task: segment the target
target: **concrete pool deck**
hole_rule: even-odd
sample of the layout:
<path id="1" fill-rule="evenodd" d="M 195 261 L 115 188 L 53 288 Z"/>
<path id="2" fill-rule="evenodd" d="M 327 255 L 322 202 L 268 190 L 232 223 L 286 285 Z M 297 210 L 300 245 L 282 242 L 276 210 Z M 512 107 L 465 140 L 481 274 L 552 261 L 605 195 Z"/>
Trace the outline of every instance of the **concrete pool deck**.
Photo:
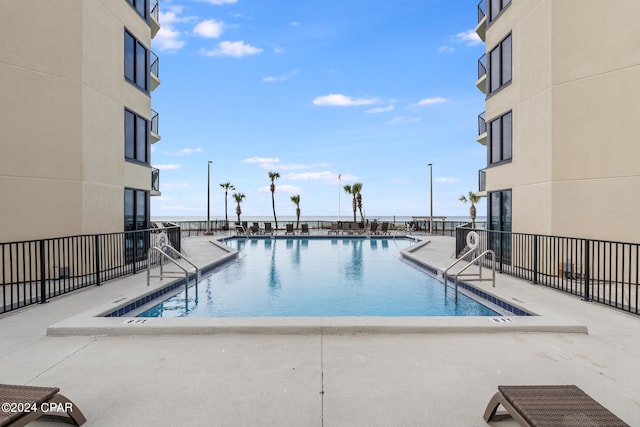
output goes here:
<path id="1" fill-rule="evenodd" d="M 575 384 L 631 425 L 640 425 L 640 318 L 540 286 L 498 274 L 495 292 L 527 309 L 579 329 L 571 332 L 524 332 L 512 329 L 466 331 L 463 335 L 445 327 L 436 333 L 403 333 L 401 329 L 371 333 L 327 328 L 295 332 L 241 333 L 228 328 L 223 334 L 176 334 L 160 331 L 147 335 L 118 327 L 124 333 L 57 336 L 47 335 L 47 329 L 97 307 L 104 306 L 146 288 L 145 274 L 136 274 L 0 317 L 0 383 L 58 386 L 85 413 L 89 426 L 146 425 L 169 426 L 255 425 L 328 426 L 484 426 L 483 410 L 499 384 Z M 429 237 L 430 243 L 413 254 L 425 263 L 441 270 L 452 262 L 455 239 L 447 237 Z M 226 254 L 204 237 L 184 238 L 184 250 L 201 266 Z M 492 425 L 513 426 L 513 421 L 501 421 Z M 491 284 L 481 283 L 477 287 L 489 288 Z M 32 425 L 52 425 L 43 422 Z"/>

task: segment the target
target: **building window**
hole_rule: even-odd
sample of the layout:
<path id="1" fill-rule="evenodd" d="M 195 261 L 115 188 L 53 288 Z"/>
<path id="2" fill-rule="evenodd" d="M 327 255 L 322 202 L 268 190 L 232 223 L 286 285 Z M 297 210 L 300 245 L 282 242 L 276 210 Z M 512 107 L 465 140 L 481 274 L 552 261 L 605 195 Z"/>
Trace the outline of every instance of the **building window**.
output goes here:
<path id="1" fill-rule="evenodd" d="M 149 87 L 149 51 L 136 39 L 129 32 L 125 31 L 124 38 L 124 73 L 127 80 L 137 85 L 138 87 L 146 92 Z"/>
<path id="2" fill-rule="evenodd" d="M 512 78 L 512 37 L 510 33 L 504 40 L 500 43 L 489 53 L 488 64 L 488 85 L 489 93 L 492 93 L 511 82 Z"/>
<path id="3" fill-rule="evenodd" d="M 512 225 L 512 198 L 511 189 L 489 193 L 488 202 L 488 208 L 489 230 L 497 233 L 490 233 L 489 242 L 491 249 L 495 252 L 497 259 L 504 264 L 510 265 L 512 249 L 512 241 L 511 237 Z"/>
<path id="4" fill-rule="evenodd" d="M 150 195 L 148 191 L 125 188 L 124 224 L 124 230 L 127 231 L 144 230 L 149 228 L 149 199 Z"/>
<path id="5" fill-rule="evenodd" d="M 512 158 L 512 113 L 511 111 L 501 116 L 496 118 L 489 122 L 488 131 L 488 142 L 487 146 L 488 152 L 488 164 L 494 164 L 509 160 Z"/>
<path id="6" fill-rule="evenodd" d="M 146 21 L 148 17 L 149 6 L 148 5 L 148 0 L 127 0 L 127 1 L 138 13 L 142 18 Z"/>
<path id="7" fill-rule="evenodd" d="M 125 140 L 125 159 L 134 160 L 145 164 L 149 164 L 150 141 L 149 128 L 149 121 L 133 112 L 129 110 L 125 109 L 125 126 L 124 130 Z"/>
<path id="8" fill-rule="evenodd" d="M 494 21 L 501 13 L 511 2 L 511 0 L 488 0 L 489 4 L 488 11 L 489 9 L 489 22 Z"/>

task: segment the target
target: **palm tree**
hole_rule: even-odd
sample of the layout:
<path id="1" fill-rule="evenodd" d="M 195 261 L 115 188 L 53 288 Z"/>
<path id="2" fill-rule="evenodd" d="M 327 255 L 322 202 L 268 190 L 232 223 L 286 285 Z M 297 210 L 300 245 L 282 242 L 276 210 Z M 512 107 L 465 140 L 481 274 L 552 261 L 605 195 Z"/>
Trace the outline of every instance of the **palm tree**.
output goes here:
<path id="1" fill-rule="evenodd" d="M 300 209 L 299 202 L 300 204 L 300 196 L 299 194 L 290 197 L 291 201 L 296 205 L 296 214 L 297 220 L 296 229 L 299 228 L 300 214 L 301 210 Z"/>
<path id="2" fill-rule="evenodd" d="M 275 225 L 276 230 L 278 226 L 275 208 L 275 196 L 274 198 L 275 190 L 275 180 L 279 178 L 280 174 L 277 172 L 268 172 L 268 175 L 271 181 L 270 190 L 272 194 L 272 205 L 274 217 Z"/>
<path id="3" fill-rule="evenodd" d="M 475 228 L 476 209 L 475 204 L 479 202 L 481 198 L 482 197 L 478 196 L 475 192 L 469 191 L 467 196 L 463 195 L 458 199 L 464 203 L 470 202 L 471 204 L 470 211 L 470 215 L 472 224 L 472 228 L 476 229 Z"/>
<path id="4" fill-rule="evenodd" d="M 228 192 L 233 190 L 234 192 L 235 188 L 230 182 L 227 182 L 219 184 L 225 191 L 225 226 L 228 227 L 228 210 L 227 206 Z"/>
<path id="5" fill-rule="evenodd" d="M 241 222 L 240 217 L 241 213 L 242 213 L 240 205 L 240 203 L 244 200 L 245 196 L 243 193 L 234 193 L 232 196 L 235 200 L 237 204 L 236 211 L 238 222 L 239 223 Z"/>
<path id="6" fill-rule="evenodd" d="M 361 218 L 361 223 L 364 223 L 364 219 L 362 207 L 362 197 L 361 192 L 363 185 L 363 183 L 354 183 L 352 186 L 352 191 L 355 195 L 357 203 L 357 206 L 359 210 Z"/>
<path id="7" fill-rule="evenodd" d="M 356 200 L 356 194 L 357 194 L 352 186 L 347 184 L 343 188 L 347 193 L 353 196 L 352 204 L 353 210 L 353 221 L 355 224 L 356 220 L 356 205 L 357 207 Z"/>

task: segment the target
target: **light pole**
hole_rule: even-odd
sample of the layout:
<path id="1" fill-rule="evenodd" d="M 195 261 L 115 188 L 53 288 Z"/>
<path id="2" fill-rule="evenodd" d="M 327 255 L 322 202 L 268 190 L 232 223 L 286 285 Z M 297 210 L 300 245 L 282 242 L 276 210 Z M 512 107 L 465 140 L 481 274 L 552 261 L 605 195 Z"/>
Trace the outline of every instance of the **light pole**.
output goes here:
<path id="1" fill-rule="evenodd" d="M 432 171 L 432 162 L 427 165 L 429 166 L 430 174 L 430 213 L 429 230 L 429 234 L 431 235 L 433 231 L 432 222 L 433 224 L 433 200 Z"/>
<path id="2" fill-rule="evenodd" d="M 208 178 L 207 199 L 207 229 L 205 233 L 205 234 L 209 235 L 213 234 L 211 229 L 210 222 L 210 173 L 212 161 L 208 160 Z"/>

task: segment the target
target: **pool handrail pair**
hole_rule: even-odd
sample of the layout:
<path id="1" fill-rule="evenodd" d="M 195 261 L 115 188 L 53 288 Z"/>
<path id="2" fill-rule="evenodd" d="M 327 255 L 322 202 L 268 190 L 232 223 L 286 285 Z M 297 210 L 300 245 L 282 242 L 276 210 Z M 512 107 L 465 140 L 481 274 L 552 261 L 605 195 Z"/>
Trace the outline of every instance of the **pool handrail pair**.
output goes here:
<path id="1" fill-rule="evenodd" d="M 171 252 L 175 258 L 181 257 L 190 265 L 195 269 L 195 279 L 197 284 L 199 276 L 199 268 L 183 254 L 179 252 L 168 243 L 164 247 L 154 246 L 149 249 L 147 256 L 148 261 L 147 264 L 147 286 L 150 286 L 150 278 L 160 278 L 161 281 L 164 277 L 175 278 L 189 277 L 189 271 L 179 263 L 167 252 Z M 160 254 L 160 275 L 151 275 L 151 257 L 154 251 Z M 178 272 L 164 272 L 164 262 L 165 258 L 169 260 L 181 270 L 183 271 L 184 276 Z"/>
<path id="2" fill-rule="evenodd" d="M 457 303 L 458 293 L 458 278 L 463 276 L 468 277 L 477 277 L 466 279 L 468 281 L 479 281 L 490 280 L 482 278 L 482 263 L 478 263 L 479 270 L 478 273 L 461 274 L 465 271 L 479 260 L 491 254 L 491 261 L 492 275 L 491 277 L 492 287 L 495 287 L 495 269 L 496 259 L 494 251 L 490 249 L 488 249 L 476 256 L 454 275 L 454 280 L 455 298 Z M 453 267 L 462 261 L 464 261 L 467 256 L 476 252 L 476 248 L 471 248 L 471 249 L 458 258 L 458 259 L 446 268 L 443 273 L 445 288 L 446 289 L 448 278 L 448 271 Z"/>

